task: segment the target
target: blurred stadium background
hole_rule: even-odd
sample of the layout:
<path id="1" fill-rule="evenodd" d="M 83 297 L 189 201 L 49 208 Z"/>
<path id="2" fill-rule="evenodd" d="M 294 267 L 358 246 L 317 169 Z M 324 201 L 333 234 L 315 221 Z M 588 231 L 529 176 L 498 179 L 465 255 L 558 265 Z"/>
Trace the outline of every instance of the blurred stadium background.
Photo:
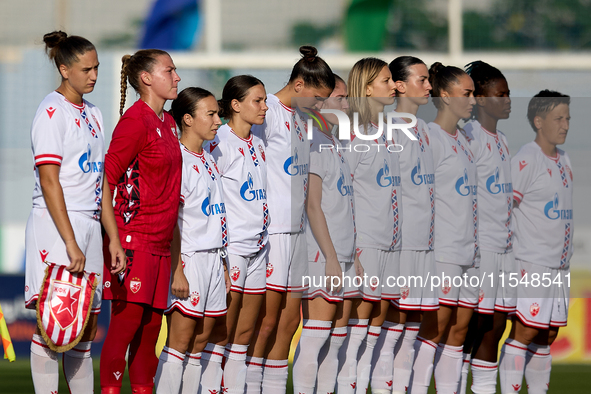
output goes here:
<path id="1" fill-rule="evenodd" d="M 301 44 L 313 44 L 336 72 L 346 79 L 349 68 L 360 58 L 371 55 L 390 61 L 399 55 L 410 54 L 420 57 L 428 64 L 436 61 L 461 67 L 471 61 L 479 59 L 489 62 L 503 71 L 508 80 L 514 102 L 510 130 L 500 125 L 508 137 L 512 153 L 534 137 L 524 116 L 530 96 L 545 88 L 558 90 L 573 97 L 571 131 L 564 147 L 570 154 L 576 178 L 575 201 L 575 255 L 571 261 L 573 273 L 572 303 L 568 327 L 562 331 L 552 350 L 556 362 L 591 363 L 591 212 L 589 205 L 591 190 L 591 136 L 586 120 L 591 103 L 591 0 L 413 0 L 274 0 L 18 0 L 0 0 L 0 225 L 0 300 L 18 353 L 26 355 L 34 324 L 34 314 L 23 309 L 24 229 L 30 209 L 33 178 L 29 131 L 38 103 L 60 83 L 55 69 L 43 53 L 42 34 L 58 29 L 90 39 L 97 47 L 101 64 L 98 84 L 88 100 L 99 106 L 104 116 L 107 142 L 118 119 L 121 56 L 141 48 L 155 47 L 170 50 L 181 77 L 180 88 L 199 85 L 219 96 L 226 80 L 231 76 L 246 73 L 255 75 L 264 81 L 268 92 L 276 92 L 286 83 L 292 66 L 299 57 L 297 49 Z M 435 116 L 426 109 L 422 116 L 429 122 Z M 109 323 L 103 312 L 102 330 Z M 99 329 L 99 340 L 106 333 Z M 128 105 L 134 96 L 129 94 Z"/>

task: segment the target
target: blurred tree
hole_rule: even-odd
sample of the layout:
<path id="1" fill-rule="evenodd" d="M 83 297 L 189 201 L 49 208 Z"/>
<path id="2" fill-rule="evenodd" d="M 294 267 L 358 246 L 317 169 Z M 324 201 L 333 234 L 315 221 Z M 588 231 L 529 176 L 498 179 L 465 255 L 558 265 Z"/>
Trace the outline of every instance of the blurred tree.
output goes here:
<path id="1" fill-rule="evenodd" d="M 317 26 L 307 22 L 298 22 L 292 26 L 291 43 L 296 47 L 304 45 L 309 45 L 318 46 L 325 39 L 336 35 L 339 30 L 339 24 L 331 24 L 322 26 Z"/>

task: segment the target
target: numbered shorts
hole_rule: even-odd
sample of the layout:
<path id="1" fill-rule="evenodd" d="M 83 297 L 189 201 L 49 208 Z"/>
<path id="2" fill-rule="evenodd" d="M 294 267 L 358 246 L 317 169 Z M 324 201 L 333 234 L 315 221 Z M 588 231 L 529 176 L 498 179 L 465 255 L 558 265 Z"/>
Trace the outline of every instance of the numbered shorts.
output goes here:
<path id="1" fill-rule="evenodd" d="M 400 287 L 400 298 L 391 303 L 399 309 L 407 311 L 420 311 L 439 310 L 438 290 L 431 287 L 431 281 L 432 277 L 436 271 L 435 266 L 434 251 L 425 251 L 403 250 L 400 257 L 400 275 L 397 282 Z"/>
<path id="2" fill-rule="evenodd" d="M 227 260 L 227 265 L 228 271 L 231 281 L 231 291 L 247 294 L 264 294 L 266 290 L 266 259 L 268 252 L 269 245 L 268 244 L 258 252 L 248 256 L 242 256 L 228 253 Z"/>
<path id="3" fill-rule="evenodd" d="M 348 262 L 346 263 L 340 262 L 341 269 L 343 274 L 339 280 L 339 284 L 342 286 L 339 292 L 331 291 L 331 281 L 325 276 L 326 270 L 326 262 L 308 262 L 308 275 L 304 278 L 303 285 L 308 287 L 303 294 L 302 298 L 307 299 L 312 299 L 317 297 L 321 297 L 330 302 L 341 302 L 344 298 L 344 288 L 342 281 L 347 282 L 348 278 L 346 275 L 347 272 L 351 272 L 354 262 Z M 335 280 L 335 286 L 337 285 L 336 278 Z"/>
<path id="4" fill-rule="evenodd" d="M 438 287 L 438 295 L 440 305 L 451 306 L 458 306 L 466 308 L 474 309 L 478 306 L 479 280 L 479 268 L 467 266 L 461 266 L 453 264 L 438 262 L 436 260 L 435 264 L 437 276 L 441 283 Z M 467 279 L 463 275 L 466 273 Z"/>
<path id="5" fill-rule="evenodd" d="M 225 315 L 227 311 L 226 300 L 226 287 L 225 287 L 223 259 L 221 258 L 219 249 L 213 249 L 208 251 L 202 251 L 196 252 L 190 255 L 184 254 L 181 255 L 183 270 L 189 284 L 189 297 L 185 299 L 180 299 L 173 295 L 169 287 L 169 302 L 165 314 L 171 313 L 175 309 L 187 316 L 198 318 L 205 316 L 214 317 Z"/>
<path id="6" fill-rule="evenodd" d="M 303 292 L 306 288 L 303 284 L 303 277 L 307 275 L 308 270 L 306 237 L 304 232 L 298 233 L 290 233 L 270 234 L 268 238 L 268 252 L 266 260 L 266 286 L 267 290 L 273 290 L 279 292 Z"/>
<path id="7" fill-rule="evenodd" d="M 496 311 L 500 312 L 511 313 L 515 311 L 517 300 L 517 291 L 516 287 L 508 286 L 508 280 L 512 272 L 514 277 L 517 272 L 515 260 L 513 252 L 503 253 L 498 253 L 486 251 L 481 251 L 480 272 L 480 277 L 484 279 L 479 292 L 479 304 L 475 311 L 484 314 L 492 314 Z"/>
<path id="8" fill-rule="evenodd" d="M 127 257 L 127 267 L 123 274 L 113 275 L 109 272 L 110 262 L 110 257 L 108 253 L 108 239 L 106 236 L 104 245 L 106 260 L 105 258 L 104 274 L 105 278 L 104 285 L 104 299 L 113 300 L 118 300 L 149 305 L 156 309 L 166 309 L 168 305 L 168 296 L 170 284 L 171 268 L 171 256 L 161 256 L 137 250 L 124 249 Z"/>
<path id="9" fill-rule="evenodd" d="M 517 287 L 517 316 L 524 325 L 540 329 L 547 329 L 551 327 L 562 327 L 567 325 L 570 290 L 570 278 L 566 276 L 570 273 L 570 269 L 554 269 L 520 260 L 516 260 L 520 281 Z"/>
<path id="10" fill-rule="evenodd" d="M 39 208 L 33 208 L 27 222 L 25 237 L 26 266 L 25 287 L 25 304 L 27 309 L 35 309 L 41 286 L 45 277 L 46 262 L 51 262 L 60 265 L 70 265 L 70 261 L 66 251 L 66 247 L 47 209 Z M 86 258 L 84 271 L 96 273 L 98 283 L 93 300 L 91 313 L 98 314 L 101 308 L 102 292 L 102 282 L 103 258 L 101 229 L 100 222 L 85 213 L 69 211 L 68 215 L 78 246 Z"/>

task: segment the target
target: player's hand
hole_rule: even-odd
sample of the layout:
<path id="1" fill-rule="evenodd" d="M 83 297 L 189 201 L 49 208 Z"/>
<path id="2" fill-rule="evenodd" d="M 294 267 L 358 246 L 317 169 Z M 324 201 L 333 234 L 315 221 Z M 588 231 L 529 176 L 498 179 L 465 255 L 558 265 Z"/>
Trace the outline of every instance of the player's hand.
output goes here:
<path id="1" fill-rule="evenodd" d="M 359 277 L 363 278 L 364 274 L 364 269 L 360 261 L 357 253 L 355 253 L 354 266 L 356 276 Z"/>
<path id="2" fill-rule="evenodd" d="M 66 251 L 70 260 L 70 265 L 65 269 L 73 274 L 80 273 L 84 272 L 85 264 L 85 257 L 83 253 L 80 249 L 75 240 L 70 241 L 66 242 Z"/>
<path id="3" fill-rule="evenodd" d="M 174 274 L 172 280 L 171 287 L 171 291 L 174 296 L 180 299 L 185 299 L 189 297 L 189 284 L 183 271 L 179 269 Z"/>
<path id="4" fill-rule="evenodd" d="M 111 255 L 111 265 L 110 270 L 111 274 L 115 275 L 120 273 L 124 271 L 126 267 L 126 255 L 118 239 L 115 241 L 111 240 L 109 246 L 109 251 Z"/>
<path id="5" fill-rule="evenodd" d="M 332 291 L 336 293 L 340 292 L 342 288 L 342 273 L 343 275 L 342 269 L 338 260 L 334 259 L 326 262 L 325 273 L 327 280 L 326 287 L 327 291 L 331 292 Z M 338 286 L 333 287 L 333 284 Z M 334 282 L 332 281 L 334 277 Z"/>

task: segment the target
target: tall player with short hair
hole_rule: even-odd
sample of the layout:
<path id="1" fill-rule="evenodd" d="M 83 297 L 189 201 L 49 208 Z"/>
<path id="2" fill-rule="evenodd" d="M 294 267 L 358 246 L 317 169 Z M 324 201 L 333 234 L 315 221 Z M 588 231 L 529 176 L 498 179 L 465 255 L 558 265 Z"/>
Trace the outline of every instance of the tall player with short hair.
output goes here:
<path id="1" fill-rule="evenodd" d="M 86 273 L 96 273 L 99 280 L 103 264 L 101 222 L 111 239 L 108 248 L 107 268 L 115 275 L 124 269 L 126 259 L 118 237 L 109 188 L 103 173 L 104 143 L 102 115 L 99 109 L 84 99 L 83 95 L 93 91 L 98 75 L 99 63 L 95 46 L 83 37 L 69 36 L 60 30 L 43 36 L 49 57 L 55 64 L 61 77 L 61 85 L 46 97 L 39 106 L 31 127 L 31 145 L 35 166 L 35 186 L 33 194 L 33 207 L 26 226 L 26 262 L 25 299 L 27 308 L 34 310 L 38 303 L 40 289 L 43 284 L 46 265 L 52 263 L 76 276 Z M 101 308 L 102 281 L 98 280 L 88 322 L 77 345 L 63 353 L 63 369 L 71 393 L 91 393 L 94 386 L 92 360 L 90 356 L 91 343 L 96 333 L 97 316 Z M 49 348 L 37 326 L 31 342 L 31 370 L 36 393 L 57 392 L 59 379 L 57 353 Z M 80 306 L 76 318 L 85 319 Z M 70 308 L 59 308 L 67 314 Z"/>
<path id="2" fill-rule="evenodd" d="M 536 134 L 534 141 L 524 145 L 512 159 L 512 178 L 514 187 L 515 257 L 520 276 L 517 291 L 517 310 L 510 335 L 502 347 L 499 367 L 502 394 L 520 391 L 524 374 L 531 394 L 546 393 L 549 387 L 551 364 L 550 346 L 556 338 L 559 328 L 567 325 L 569 298 L 569 262 L 573 252 L 573 177 L 570 160 L 566 152 L 556 146 L 565 143 L 570 121 L 570 97 L 555 91 L 542 90 L 529 101 L 527 116 L 530 124 Z"/>

